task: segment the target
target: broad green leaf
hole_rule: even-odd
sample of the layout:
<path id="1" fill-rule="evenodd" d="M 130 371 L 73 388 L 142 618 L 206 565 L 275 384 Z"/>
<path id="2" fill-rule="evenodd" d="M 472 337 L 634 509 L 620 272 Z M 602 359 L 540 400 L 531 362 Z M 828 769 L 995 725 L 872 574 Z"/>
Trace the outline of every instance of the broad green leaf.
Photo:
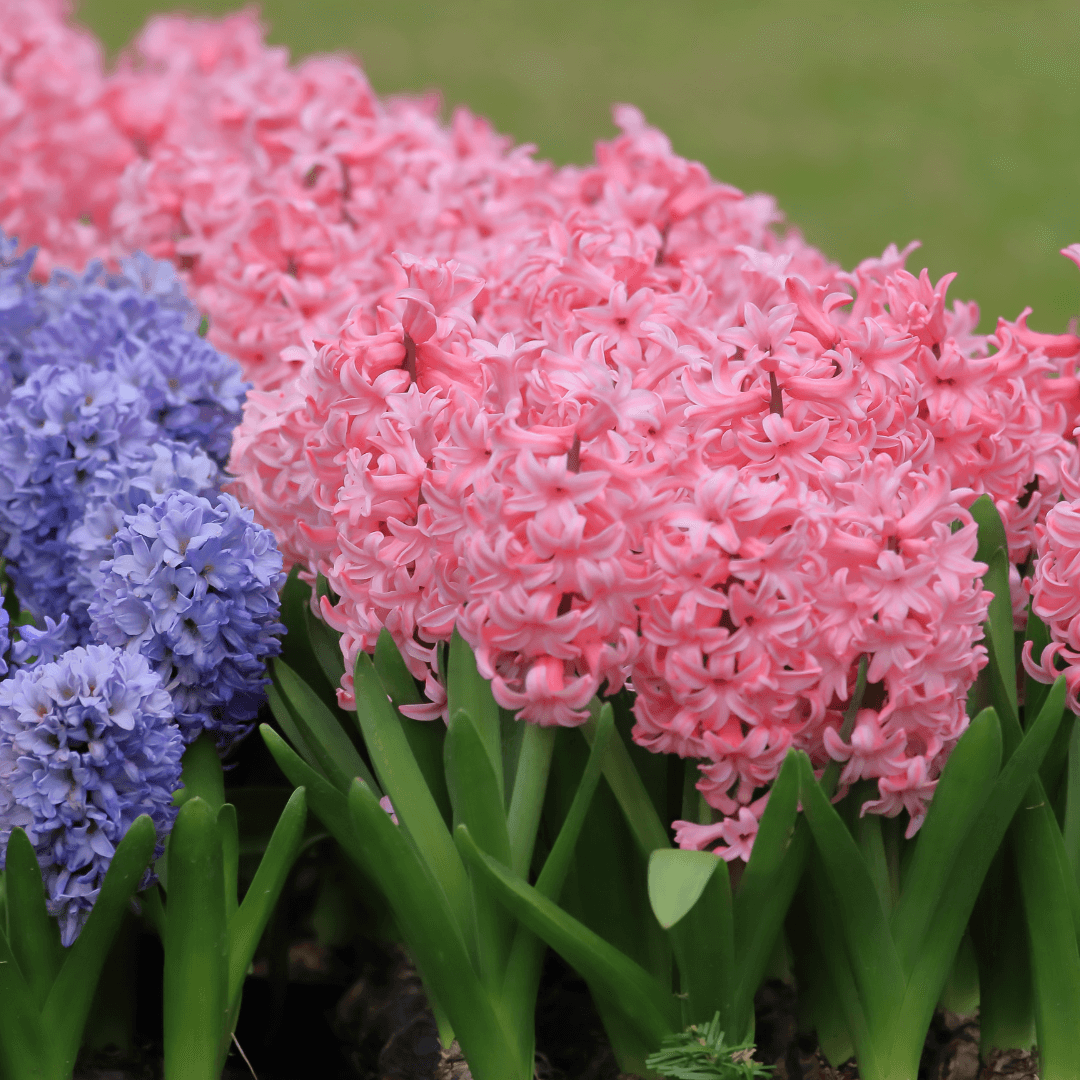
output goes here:
<path id="1" fill-rule="evenodd" d="M 667 829 L 656 812 L 653 802 L 634 767 L 623 741 L 616 730 L 612 735 L 603 759 L 603 774 L 623 813 L 643 857 L 646 861 L 653 850 L 671 847 Z M 579 729 L 590 746 L 596 735 L 600 706 L 597 699 L 593 699 L 589 709 L 593 714 Z"/>
<path id="2" fill-rule="evenodd" d="M 65 1074 L 62 1062 L 57 1060 L 55 1032 L 45 1027 L 30 989 L 5 933 L 0 929 L 0 1002 L 4 1003 L 0 1011 L 0 1070 L 5 1076 L 46 1080 L 66 1080 L 70 1074 L 70 1066 Z M 81 1038 L 82 1023 L 75 1038 Z M 72 1023 L 65 1015 L 63 1023 Z"/>
<path id="3" fill-rule="evenodd" d="M 154 851 L 156 838 L 152 819 L 142 814 L 131 825 L 117 847 L 92 910 L 76 941 L 66 951 L 60 971 L 51 989 L 42 1014 L 42 1024 L 54 1040 L 58 1059 L 68 1072 L 73 1068 L 105 957 L 130 906 L 130 901 L 144 874 Z"/>
<path id="4" fill-rule="evenodd" d="M 736 1025 L 744 1021 L 745 1009 L 737 1009 L 733 996 L 736 983 L 733 910 L 729 874 L 726 862 L 709 852 L 677 852 L 687 855 L 708 855 L 716 864 L 697 901 L 669 931 L 679 968 L 681 992 L 686 994 L 683 1023 L 707 1023 L 717 1011 L 723 1028 L 739 1039 L 753 1032 L 737 1030 Z M 663 858 L 676 852 L 656 851 L 651 858 Z"/>
<path id="5" fill-rule="evenodd" d="M 481 870 L 496 889 L 501 900 L 517 918 L 551 946 L 589 982 L 618 988 L 619 1001 L 626 1015 L 658 1046 L 665 1037 L 680 1029 L 680 1014 L 674 997 L 642 968 L 523 881 L 512 874 L 509 869 L 481 851 L 472 839 L 465 826 L 459 825 L 455 831 L 455 839 L 468 862 Z"/>
<path id="6" fill-rule="evenodd" d="M 491 760 L 492 768 L 497 782 L 500 799 L 505 806 L 505 795 L 500 732 L 500 713 L 489 683 L 478 671 L 474 653 L 455 629 L 450 643 L 446 685 L 448 713 L 452 719 L 460 710 L 472 718 L 486 752 Z"/>
<path id="7" fill-rule="evenodd" d="M 325 706 L 316 693 L 285 664 L 276 658 L 272 667 L 272 678 L 277 689 L 289 707 L 292 718 L 302 734 L 304 741 L 316 757 L 323 773 L 342 793 L 346 793 L 354 777 L 360 777 L 378 792 L 378 788 L 369 770 L 347 734 L 331 711 Z"/>
<path id="8" fill-rule="evenodd" d="M 349 822 L 347 797 L 299 757 L 296 753 L 269 725 L 263 724 L 260 728 L 260 733 L 276 762 L 290 782 L 305 789 L 307 803 L 313 813 L 343 849 L 369 878 L 375 877 L 363 848 L 358 844 Z"/>
<path id="9" fill-rule="evenodd" d="M 903 891 L 891 919 L 892 932 L 904 971 L 910 972 L 922 947 L 926 929 L 943 896 L 952 866 L 990 792 L 990 781 L 999 774 L 1002 754 L 1002 735 L 997 717 L 993 709 L 986 709 L 973 719 L 948 758 L 937 785 L 925 820 L 916 840 L 915 850 L 907 869 Z"/>
<path id="10" fill-rule="evenodd" d="M 396 708 L 421 703 L 423 698 L 390 632 L 385 627 L 380 630 L 374 655 L 374 667 Z"/>
<path id="11" fill-rule="evenodd" d="M 15 828 L 11 832 L 7 847 L 4 885 L 8 912 L 8 932 L 13 953 L 27 982 L 34 1007 L 38 1010 L 42 1009 L 63 961 L 57 921 L 50 917 L 46 909 L 43 875 L 33 847 L 22 828 Z"/>
<path id="12" fill-rule="evenodd" d="M 970 506 L 970 512 L 978 527 L 978 545 L 975 560 L 989 564 L 994 553 L 999 550 L 1008 551 L 1007 536 L 1001 517 L 991 497 L 987 494 L 983 494 Z"/>
<path id="13" fill-rule="evenodd" d="M 722 860 L 710 851 L 693 851 L 667 848 L 654 850 L 649 856 L 648 869 L 648 884 L 649 898 L 654 914 L 662 927 L 669 929 L 680 921 L 698 901 Z"/>
<path id="14" fill-rule="evenodd" d="M 476 1080 L 497 1080 L 501 1075 L 513 1080 L 530 1080 L 533 1062 L 524 1060 L 516 1032 L 508 1030 L 495 998 L 484 990 L 468 957 L 464 940 L 447 905 L 432 900 L 439 896 L 428 869 L 378 805 L 373 793 L 357 780 L 349 792 L 349 809 L 354 829 L 367 848 L 381 888 L 389 898 L 411 954 L 424 981 L 430 984 L 437 999 L 442 1003 Z"/>
<path id="15" fill-rule="evenodd" d="M 1056 682 L 1043 708 L 1009 759 L 1005 762 L 964 842 L 958 849 L 937 909 L 927 925 L 920 948 L 914 958 L 902 1009 L 897 1022 L 899 1029 L 910 1033 L 925 1032 L 988 868 L 1023 797 L 1035 776 L 1059 726 L 1065 686 L 1063 677 Z"/>
<path id="16" fill-rule="evenodd" d="M 454 822 L 466 824 L 482 849 L 504 864 L 510 864 L 510 846 L 501 791 L 492 762 L 472 717 L 462 710 L 452 714 L 445 741 L 446 776 L 454 812 Z M 492 990 L 500 985 L 511 940 L 512 923 L 506 911 L 499 905 L 484 881 L 473 878 L 473 900 L 476 913 L 481 977 Z"/>
<path id="17" fill-rule="evenodd" d="M 851 834 L 818 785 L 809 758 L 799 751 L 800 795 L 805 815 L 814 839 L 820 867 L 839 905 L 838 914 L 843 924 L 852 972 L 868 1015 L 887 1015 L 898 1006 L 903 993 L 904 975 L 877 890 Z"/>
<path id="18" fill-rule="evenodd" d="M 399 820 L 412 839 L 423 860 L 442 888 L 456 920 L 464 933 L 472 955 L 478 956 L 470 887 L 466 871 L 436 802 L 413 755 L 400 718 L 390 702 L 369 657 L 362 652 L 357 655 L 354 680 L 357 719 L 379 780 L 390 799 Z"/>
<path id="19" fill-rule="evenodd" d="M 446 726 L 442 720 L 418 721 L 402 716 L 401 724 L 415 759 L 448 827 L 452 819 L 452 811 L 444 770 L 444 745 Z M 420 703 L 423 699 L 389 631 L 383 628 L 378 637 L 374 657 L 374 667 L 395 708 Z"/>
<path id="20" fill-rule="evenodd" d="M 733 901 L 737 969 L 740 979 L 735 995 L 736 1003 L 749 1009 L 751 1018 L 753 996 L 761 982 L 772 949 L 782 927 L 803 871 L 811 843 L 806 822 L 797 817 L 799 782 L 799 767 L 794 751 L 789 751 L 774 782 L 755 840 L 750 860 L 746 866 Z"/>
<path id="21" fill-rule="evenodd" d="M 810 925 L 802 930 L 816 941 L 811 953 L 822 974 L 815 972 L 811 980 L 818 983 L 818 998 L 813 1002 L 815 1018 L 822 1026 L 830 1053 L 838 1057 L 847 1049 L 844 1038 L 844 1029 L 856 1049 L 861 1071 L 869 1078 L 885 1075 L 882 1068 L 891 1051 L 888 1028 L 892 1015 L 873 1006 L 860 990 L 851 955 L 851 940 L 845 924 L 845 915 L 826 869 L 821 861 L 810 857 L 804 895 Z"/>
<path id="22" fill-rule="evenodd" d="M 164 1033 L 164 1070 L 171 1080 L 210 1080 L 214 1077 L 227 1008 L 228 954 L 222 847 L 214 808 L 197 795 L 182 806 L 169 837 L 169 886 L 163 983 Z"/>
<path id="23" fill-rule="evenodd" d="M 1076 1023 L 1080 1012 L 1080 952 L 1077 945 L 1077 886 L 1067 862 L 1056 818 L 1037 779 L 1031 785 L 1013 823 L 1016 868 L 1023 897 L 1030 947 L 1041 1075 L 1051 1079 L 1076 1073 L 1077 1059 Z"/>
<path id="24" fill-rule="evenodd" d="M 304 739 L 300 728 L 293 717 L 292 709 L 271 681 L 267 689 L 268 703 L 275 721 L 288 740 L 307 764 L 325 778 L 316 755 Z"/>
<path id="25" fill-rule="evenodd" d="M 257 946 L 300 848 L 307 816 L 306 792 L 304 787 L 298 787 L 292 794 L 273 833 L 268 847 L 240 906 L 228 919 L 229 969 L 227 1000 L 232 1003 L 237 999 Z"/>

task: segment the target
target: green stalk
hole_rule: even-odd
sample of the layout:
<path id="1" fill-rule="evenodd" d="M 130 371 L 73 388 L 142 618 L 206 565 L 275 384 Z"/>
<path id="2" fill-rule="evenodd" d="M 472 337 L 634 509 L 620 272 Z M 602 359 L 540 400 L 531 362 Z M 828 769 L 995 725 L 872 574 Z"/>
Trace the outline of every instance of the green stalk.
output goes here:
<path id="1" fill-rule="evenodd" d="M 523 732 L 521 746 L 507 816 L 507 828 L 509 836 L 511 857 L 510 865 L 512 870 L 523 878 L 527 876 L 530 867 L 545 796 L 557 729 L 527 723 Z"/>
<path id="2" fill-rule="evenodd" d="M 168 932 L 166 937 L 163 985 L 164 1005 L 164 1080 L 218 1080 L 218 1054 L 227 1012 L 228 956 L 223 856 L 215 807 L 198 795 L 183 804 L 171 833 L 168 853 L 169 881 L 167 904 Z"/>

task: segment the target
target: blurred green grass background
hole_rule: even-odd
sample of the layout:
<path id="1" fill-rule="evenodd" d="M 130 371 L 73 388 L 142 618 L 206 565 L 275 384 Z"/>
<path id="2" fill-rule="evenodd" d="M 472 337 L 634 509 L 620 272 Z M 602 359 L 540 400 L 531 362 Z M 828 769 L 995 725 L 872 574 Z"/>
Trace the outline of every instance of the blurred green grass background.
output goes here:
<path id="1" fill-rule="evenodd" d="M 447 109 L 463 103 L 557 162 L 588 161 L 594 140 L 611 136 L 610 104 L 631 101 L 670 136 L 676 152 L 703 161 L 717 178 L 750 191 L 769 191 L 810 241 L 847 267 L 895 242 L 924 241 L 908 268 L 960 272 L 949 296 L 979 301 L 984 331 L 1030 304 L 1032 327 L 1059 333 L 1080 309 L 1080 275 L 1057 251 L 1080 238 L 1080 16 L 1076 0 L 943 0 L 937 3 L 774 0 L 499 0 L 263 0 L 270 42 L 288 45 L 296 58 L 313 52 L 346 51 L 358 57 L 378 93 L 441 91 Z M 151 13 L 174 8 L 160 0 L 82 0 L 77 15 L 114 52 L 124 46 Z M 183 10 L 218 13 L 242 6 L 225 0 L 188 0 Z"/>

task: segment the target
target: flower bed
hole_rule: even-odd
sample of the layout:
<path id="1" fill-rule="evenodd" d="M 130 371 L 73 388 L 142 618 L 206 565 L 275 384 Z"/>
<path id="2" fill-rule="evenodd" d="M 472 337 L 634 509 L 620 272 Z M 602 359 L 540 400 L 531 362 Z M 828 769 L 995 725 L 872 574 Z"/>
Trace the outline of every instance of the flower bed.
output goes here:
<path id="1" fill-rule="evenodd" d="M 444 1045 L 456 1036 L 478 1080 L 532 1072 L 534 1008 L 546 944 L 584 976 L 622 1069 L 676 1075 L 681 1030 L 725 1032 L 727 1048 L 753 1043 L 755 991 L 770 972 L 798 984 L 801 1023 L 835 1064 L 855 1055 L 866 1080 L 912 1075 L 939 996 L 981 983 L 983 1052 L 1039 1047 L 1047 1077 L 1067 1076 L 1080 1004 L 1072 722 L 1080 689 L 1076 523 L 1080 508 L 1080 338 L 1030 330 L 1027 311 L 979 335 L 976 305 L 945 300 L 951 281 L 905 270 L 915 245 L 841 269 L 782 224 L 773 200 L 719 184 L 627 105 L 590 166 L 553 168 L 462 110 L 443 126 L 428 102 L 376 99 L 355 64 L 319 57 L 292 68 L 247 13 L 219 21 L 155 18 L 112 73 L 58 5 L 9 2 L 3 7 L 5 115 L 0 131 L 0 328 L 7 357 L 0 383 L 0 539 L 5 570 L 0 695 L 0 846 L 7 848 L 12 994 L 34 1003 L 0 1043 L 15 1069 L 48 1059 L 44 1075 L 69 1076 L 91 1001 L 87 990 L 60 1048 L 43 1044 L 52 998 L 77 975 L 92 988 L 132 893 L 164 945 L 163 1067 L 170 1080 L 220 1074 L 237 1019 L 244 977 L 305 836 L 306 806 L 351 859 L 349 872 L 320 867 L 335 934 L 362 932 L 341 912 L 370 890 L 421 972 Z M 261 776 L 299 789 L 287 804 L 254 782 L 225 784 L 258 717 L 269 752 Z M 1019 963 L 1028 982 L 1010 992 L 1001 979 Z"/>

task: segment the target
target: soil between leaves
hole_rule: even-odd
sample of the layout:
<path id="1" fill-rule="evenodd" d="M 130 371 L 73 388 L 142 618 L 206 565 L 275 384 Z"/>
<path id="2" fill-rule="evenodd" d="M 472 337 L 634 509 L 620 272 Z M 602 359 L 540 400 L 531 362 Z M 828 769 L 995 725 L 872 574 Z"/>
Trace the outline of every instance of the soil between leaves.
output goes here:
<path id="1" fill-rule="evenodd" d="M 248 980 L 237 1038 L 251 1064 L 251 1071 L 234 1047 L 222 1080 L 270 1080 L 472 1080 L 455 1047 L 443 1052 L 419 978 L 401 948 L 370 942 L 355 950 L 329 950 L 307 940 L 288 947 L 287 970 L 272 973 L 265 961 Z M 537 1080 L 637 1080 L 620 1072 L 584 983 L 556 955 L 548 954 L 537 1003 Z M 774 1080 L 859 1080 L 854 1061 L 833 1070 L 818 1053 L 814 1036 L 796 1032 L 794 989 L 772 980 L 757 995 L 758 1059 L 774 1066 Z M 939 1012 L 928 1037 L 918 1080 L 1038 1080 L 1031 1054 L 999 1053 L 979 1069 L 977 1019 Z M 160 1044 L 144 1039 L 134 1052 L 100 1051 L 81 1062 L 74 1080 L 160 1080 Z M 145 988 L 160 984 L 151 948 L 143 948 L 139 976 Z M 160 1017 L 146 1001 L 135 1030 L 153 1030 Z"/>

